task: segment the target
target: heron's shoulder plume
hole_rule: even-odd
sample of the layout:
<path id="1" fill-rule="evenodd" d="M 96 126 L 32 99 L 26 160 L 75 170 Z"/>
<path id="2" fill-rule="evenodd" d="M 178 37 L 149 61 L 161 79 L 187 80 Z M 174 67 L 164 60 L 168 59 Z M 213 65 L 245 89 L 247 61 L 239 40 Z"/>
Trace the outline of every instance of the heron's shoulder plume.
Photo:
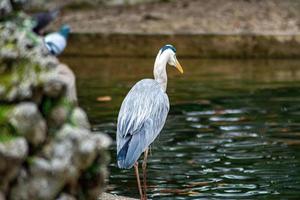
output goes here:
<path id="1" fill-rule="evenodd" d="M 176 53 L 176 48 L 172 45 L 169 44 L 165 45 L 165 46 L 161 48 L 161 55 L 165 50 L 170 49 L 175 53 Z"/>

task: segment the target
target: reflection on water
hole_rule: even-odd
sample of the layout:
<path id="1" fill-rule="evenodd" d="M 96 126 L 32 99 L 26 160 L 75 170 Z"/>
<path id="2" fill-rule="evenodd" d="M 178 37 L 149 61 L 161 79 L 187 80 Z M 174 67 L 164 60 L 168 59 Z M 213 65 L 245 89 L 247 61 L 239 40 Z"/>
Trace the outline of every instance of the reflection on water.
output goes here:
<path id="1" fill-rule="evenodd" d="M 300 61 L 282 60 L 267 61 L 263 60 L 246 61 L 240 60 L 180 60 L 186 70 L 184 76 L 179 75 L 174 69 L 168 69 L 169 73 L 168 93 L 171 101 L 171 108 L 166 125 L 156 142 L 152 145 L 148 168 L 149 198 L 154 199 L 252 199 L 263 198 L 267 199 L 292 198 L 300 198 Z M 115 138 L 116 121 L 118 110 L 122 100 L 132 85 L 141 78 L 152 76 L 153 59 L 138 59 L 64 58 L 64 61 L 72 66 L 78 78 L 79 96 L 80 104 L 87 110 L 95 131 L 103 131 Z M 116 168 L 115 159 L 115 145 L 112 149 L 111 175 L 108 190 L 113 193 L 136 197 L 138 196 L 133 170 L 120 170 Z M 108 102 L 96 102 L 98 96 L 111 96 L 112 100 Z"/>

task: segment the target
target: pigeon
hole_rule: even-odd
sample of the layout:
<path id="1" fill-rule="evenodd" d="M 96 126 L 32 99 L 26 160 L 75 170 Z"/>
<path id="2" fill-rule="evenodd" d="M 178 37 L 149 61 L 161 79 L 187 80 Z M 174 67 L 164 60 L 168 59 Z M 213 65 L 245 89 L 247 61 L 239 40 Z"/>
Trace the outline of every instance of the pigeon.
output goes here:
<path id="1" fill-rule="evenodd" d="M 63 25 L 58 32 L 51 33 L 47 34 L 44 38 L 44 42 L 46 47 L 51 54 L 56 56 L 62 53 L 65 48 L 67 44 L 67 39 L 70 32 L 70 27 L 67 25 Z"/>
<path id="2" fill-rule="evenodd" d="M 32 29 L 32 31 L 39 35 L 41 35 L 43 29 L 50 24 L 50 22 L 54 21 L 58 16 L 60 12 L 60 10 L 59 9 L 55 9 L 47 12 L 42 12 L 34 14 L 32 17 L 35 22 L 35 26 Z"/>

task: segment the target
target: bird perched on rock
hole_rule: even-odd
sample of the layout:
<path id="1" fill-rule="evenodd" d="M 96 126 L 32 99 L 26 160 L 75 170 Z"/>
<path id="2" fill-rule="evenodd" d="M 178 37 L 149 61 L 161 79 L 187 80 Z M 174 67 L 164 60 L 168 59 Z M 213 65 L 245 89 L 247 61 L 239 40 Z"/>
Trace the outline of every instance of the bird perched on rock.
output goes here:
<path id="1" fill-rule="evenodd" d="M 166 93 L 167 85 L 167 75 L 166 68 L 167 64 L 173 66 L 183 73 L 183 70 L 176 57 L 176 49 L 171 45 L 166 45 L 160 49 L 157 55 L 154 66 L 154 79 L 143 79 L 134 85 L 125 98 L 121 106 L 118 118 L 117 129 L 117 159 L 118 167 L 128 169 L 134 166 L 138 184 L 139 192 L 142 200 L 147 199 L 146 192 L 146 166 L 148 150 L 149 147 L 159 134 L 165 123 L 169 109 L 169 100 Z M 144 161 L 142 166 L 143 170 L 143 174 L 144 192 L 142 191 L 140 183 L 138 168 L 138 163 L 137 161 L 144 151 Z"/>
<path id="2" fill-rule="evenodd" d="M 54 21 L 58 16 L 60 13 L 60 9 L 56 8 L 58 9 L 51 10 L 47 12 L 43 12 L 37 13 L 32 15 L 32 17 L 35 23 L 35 25 L 32 30 L 37 34 L 41 35 L 43 29 L 50 24 L 50 22 Z"/>
<path id="3" fill-rule="evenodd" d="M 58 32 L 51 33 L 45 36 L 44 41 L 47 48 L 52 55 L 56 55 L 56 56 L 62 53 L 65 48 L 67 44 L 67 39 L 70 32 L 70 27 L 67 25 L 63 25 Z"/>

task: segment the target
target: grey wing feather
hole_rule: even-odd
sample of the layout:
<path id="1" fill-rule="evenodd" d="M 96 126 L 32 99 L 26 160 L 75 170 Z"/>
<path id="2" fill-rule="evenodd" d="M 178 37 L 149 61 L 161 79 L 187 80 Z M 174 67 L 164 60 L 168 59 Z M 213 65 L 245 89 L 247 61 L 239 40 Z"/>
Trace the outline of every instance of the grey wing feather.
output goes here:
<path id="1" fill-rule="evenodd" d="M 118 163 L 119 167 L 124 168 L 130 168 L 148 146 L 153 142 L 160 132 L 164 125 L 166 120 L 169 109 L 169 101 L 168 97 L 159 84 L 159 83 L 152 79 L 145 79 L 138 82 L 130 91 L 122 103 L 118 118 L 117 135 L 117 141 Z M 122 147 L 124 151 L 122 154 Z"/>

